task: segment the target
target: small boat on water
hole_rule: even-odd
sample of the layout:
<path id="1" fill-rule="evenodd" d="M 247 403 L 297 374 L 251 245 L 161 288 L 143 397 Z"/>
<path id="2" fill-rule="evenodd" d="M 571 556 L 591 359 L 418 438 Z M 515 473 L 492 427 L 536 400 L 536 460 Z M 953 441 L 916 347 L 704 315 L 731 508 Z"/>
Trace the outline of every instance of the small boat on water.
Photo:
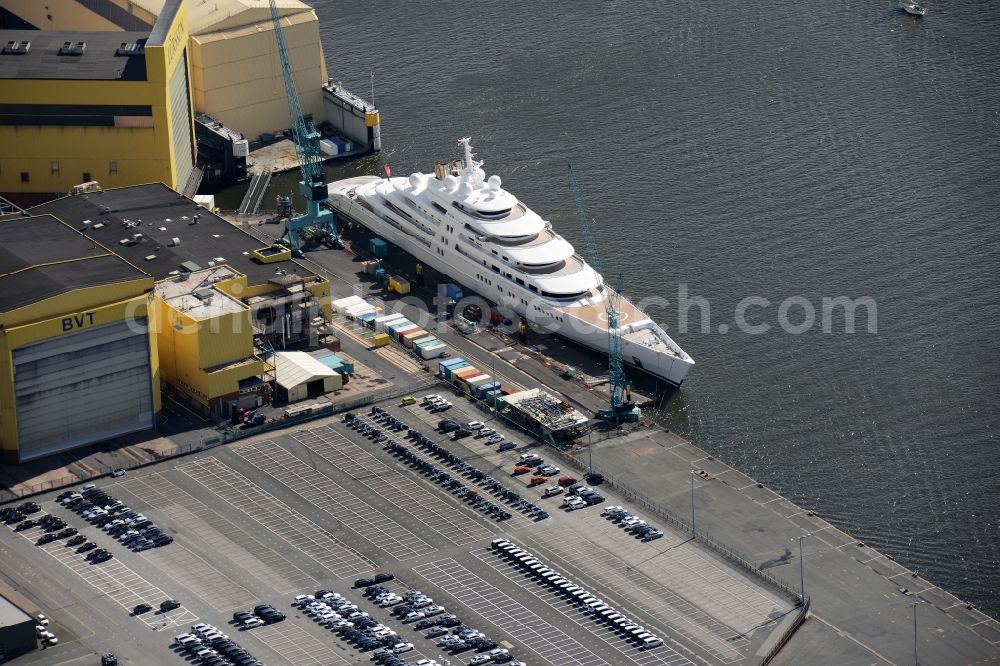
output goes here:
<path id="1" fill-rule="evenodd" d="M 902 0 L 900 7 L 907 13 L 916 16 L 922 16 L 926 14 L 926 9 L 914 0 Z"/>

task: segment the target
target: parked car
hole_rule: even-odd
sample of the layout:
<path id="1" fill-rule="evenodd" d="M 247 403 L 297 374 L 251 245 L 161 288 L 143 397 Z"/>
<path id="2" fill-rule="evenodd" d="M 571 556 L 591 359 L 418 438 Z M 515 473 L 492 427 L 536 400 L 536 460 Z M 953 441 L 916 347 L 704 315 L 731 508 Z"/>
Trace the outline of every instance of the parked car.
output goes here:
<path id="1" fill-rule="evenodd" d="M 564 489 L 558 485 L 556 486 L 550 486 L 546 487 L 542 495 L 543 498 L 553 497 L 563 493 Z"/>
<path id="2" fill-rule="evenodd" d="M 172 599 L 168 599 L 161 602 L 159 607 L 161 612 L 167 612 L 174 609 L 178 608 L 182 605 L 178 600 Z"/>
<path id="3" fill-rule="evenodd" d="M 133 608 L 133 615 L 138 616 L 146 613 L 152 610 L 152 606 L 148 604 L 144 603 L 140 603 Z"/>
<path id="4" fill-rule="evenodd" d="M 125 475 L 125 470 L 122 468 L 116 468 L 112 471 L 111 476 L 115 478 L 121 477 Z"/>

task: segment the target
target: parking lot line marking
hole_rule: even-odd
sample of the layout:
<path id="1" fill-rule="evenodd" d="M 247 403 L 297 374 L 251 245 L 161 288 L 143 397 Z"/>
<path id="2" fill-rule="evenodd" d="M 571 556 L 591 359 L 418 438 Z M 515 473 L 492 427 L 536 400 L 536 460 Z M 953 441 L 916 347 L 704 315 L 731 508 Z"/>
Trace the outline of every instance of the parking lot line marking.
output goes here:
<path id="1" fill-rule="evenodd" d="M 566 599 L 554 592 L 540 586 L 532 579 L 528 578 L 499 558 L 495 552 L 487 548 L 471 552 L 485 564 L 551 607 L 575 624 L 583 627 L 621 653 L 627 660 L 643 666 L 657 666 L 679 664 L 694 665 L 689 659 L 672 648 L 666 645 L 650 650 L 642 650 L 611 630 L 607 625 L 599 624 L 589 615 L 581 611 L 579 607 L 568 603 Z"/>
<path id="2" fill-rule="evenodd" d="M 329 570 L 335 577 L 340 578 L 372 570 L 375 566 L 373 562 L 334 537 L 314 523 L 213 456 L 206 456 L 176 467 L 234 508 L 259 523 L 298 550 Z"/>
<path id="3" fill-rule="evenodd" d="M 295 666 L 337 666 L 350 663 L 321 641 L 294 623 L 287 621 L 250 630 L 250 634 L 270 649 Z"/>
<path id="4" fill-rule="evenodd" d="M 91 564 L 84 554 L 77 554 L 75 548 L 66 548 L 64 540 L 59 540 L 37 547 L 65 566 L 90 585 L 131 613 L 134 607 L 141 603 L 147 603 L 155 608 L 168 597 L 162 590 L 144 579 L 117 558 L 98 564 Z M 141 615 L 136 617 L 148 627 L 158 629 L 198 621 L 198 616 L 182 606 L 163 615 Z M 33 544 L 45 531 L 39 527 L 33 528 L 17 533 Z M 124 582 L 126 580 L 140 581 L 141 593 Z M 37 519 L 46 514 L 42 513 L 35 517 Z"/>
<path id="5" fill-rule="evenodd" d="M 152 505 L 153 510 L 159 510 L 170 518 L 173 523 L 185 526 L 185 539 L 189 534 L 199 538 L 215 552 L 220 552 L 255 578 L 282 592 L 288 592 L 312 585 L 316 580 L 277 552 L 263 543 L 159 473 L 153 473 L 144 477 L 131 479 L 118 485 L 122 490 Z"/>
<path id="6" fill-rule="evenodd" d="M 601 520 L 585 533 L 563 526 L 523 538 L 551 552 L 551 559 L 583 572 L 596 582 L 599 589 L 613 590 L 630 605 L 724 663 L 741 660 L 750 643 L 746 634 L 768 619 L 774 611 L 783 612 L 792 608 L 790 604 L 719 564 L 712 556 L 687 542 L 684 537 L 665 529 L 666 536 L 648 547 L 657 549 L 647 556 L 637 547 L 611 552 L 597 541 L 604 533 L 622 532 L 616 524 Z M 692 599 L 704 600 L 698 606 Z"/>
<path id="7" fill-rule="evenodd" d="M 492 532 L 444 500 L 436 489 L 420 486 L 414 479 L 377 458 L 371 453 L 327 425 L 310 431 L 314 437 L 307 437 L 302 433 L 297 433 L 292 436 L 312 452 L 336 468 L 356 479 L 375 477 L 382 483 L 368 485 L 370 490 L 457 545 L 466 545 L 489 537 Z M 413 511 L 419 506 L 419 516 Z M 382 488 L 393 490 L 391 494 Z"/>
<path id="8" fill-rule="evenodd" d="M 413 569 L 415 573 L 454 597 L 465 606 L 486 620 L 519 640 L 553 666 L 605 666 L 607 662 L 560 629 L 554 626 L 450 557 L 425 564 Z"/>
<path id="9" fill-rule="evenodd" d="M 311 467 L 304 461 L 269 440 L 238 448 L 235 452 L 245 460 L 287 487 L 317 508 L 327 512 L 361 537 L 397 559 L 404 560 L 434 552 L 436 549 L 411 531 L 338 484 L 327 475 Z"/>
<path id="10" fill-rule="evenodd" d="M 258 596 L 224 574 L 211 564 L 182 545 L 175 542 L 169 549 L 159 549 L 148 552 L 145 559 L 189 590 L 196 593 L 207 603 L 220 612 L 234 609 L 252 604 Z"/>

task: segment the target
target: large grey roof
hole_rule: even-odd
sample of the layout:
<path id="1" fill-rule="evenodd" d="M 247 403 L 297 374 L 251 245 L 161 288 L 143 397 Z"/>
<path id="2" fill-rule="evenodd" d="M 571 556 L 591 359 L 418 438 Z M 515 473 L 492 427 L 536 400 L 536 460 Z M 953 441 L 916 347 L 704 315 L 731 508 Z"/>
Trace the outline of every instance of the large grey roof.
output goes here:
<path id="1" fill-rule="evenodd" d="M 30 217 L 8 216 L 0 219 L 0 312 L 6 312 L 75 289 L 110 284 L 147 277 L 145 273 L 50 215 L 38 215 Z"/>
<path id="2" fill-rule="evenodd" d="M 304 276 L 312 273 L 290 260 L 262 265 L 252 259 L 252 252 L 264 244 L 160 182 L 106 190 L 99 193 L 64 197 L 29 209 L 32 214 L 50 213 L 78 230 L 90 226 L 86 234 L 159 280 L 171 275 L 188 261 L 200 268 L 208 268 L 213 261 L 217 266 L 223 263 L 248 276 L 250 285 L 263 284 L 277 277 L 276 268 L 280 267 L 289 273 L 297 272 Z M 120 244 L 121 240 L 132 237 L 140 232 L 145 240 L 131 246 Z M 174 238 L 180 239 L 179 245 L 171 246 Z M 101 229 L 92 228 L 99 223 L 105 224 Z M 198 222 L 193 224 L 195 215 L 199 216 Z"/>
<path id="3" fill-rule="evenodd" d="M 105 80 L 146 80 L 145 55 L 116 56 L 116 51 L 123 42 L 135 42 L 149 37 L 149 32 L 0 30 L 0 46 L 6 46 L 9 41 L 31 41 L 30 49 L 24 55 L 10 54 L 0 54 L 0 79 Z M 82 55 L 59 55 L 60 48 L 67 42 L 86 42 L 86 47 Z"/>

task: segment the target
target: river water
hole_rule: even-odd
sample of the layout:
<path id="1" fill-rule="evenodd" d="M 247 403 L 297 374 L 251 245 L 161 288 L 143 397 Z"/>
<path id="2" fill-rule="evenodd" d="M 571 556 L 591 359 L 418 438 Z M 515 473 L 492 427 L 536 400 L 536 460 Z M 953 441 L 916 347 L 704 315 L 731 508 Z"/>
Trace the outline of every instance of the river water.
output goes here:
<path id="1" fill-rule="evenodd" d="M 635 300 L 659 298 L 648 310 L 699 363 L 660 416 L 666 426 L 995 616 L 1000 614 L 1000 458 L 997 454 L 1000 379 L 1000 12 L 994 4 L 972 0 L 928 0 L 928 16 L 916 20 L 884 2 L 805 3 L 782 0 L 735 3 L 712 0 L 580 0 L 573 2 L 406 2 L 352 3 L 314 0 L 331 77 L 368 98 L 372 71 L 382 117 L 383 154 L 328 169 L 332 178 L 374 172 L 386 162 L 397 176 L 431 169 L 434 161 L 459 157 L 454 140 L 470 135 L 486 170 L 583 249 L 565 173 L 570 160 L 582 185 L 608 274 L 625 271 L 627 294 Z M 843 309 L 830 309 L 829 326 L 823 326 L 823 298 L 859 298 L 854 333 L 847 333 Z M 708 304 L 679 309 L 681 291 Z M 291 189 L 294 175 L 278 179 L 272 190 Z"/>

